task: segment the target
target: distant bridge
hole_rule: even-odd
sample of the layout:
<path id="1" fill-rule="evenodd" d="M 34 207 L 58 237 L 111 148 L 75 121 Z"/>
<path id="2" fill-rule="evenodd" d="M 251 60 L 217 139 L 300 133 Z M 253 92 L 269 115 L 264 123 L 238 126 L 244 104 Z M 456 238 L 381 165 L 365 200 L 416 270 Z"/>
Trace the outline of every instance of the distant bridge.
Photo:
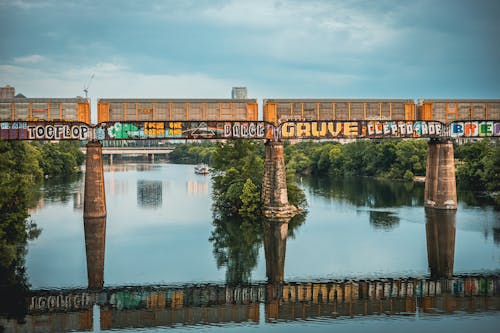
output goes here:
<path id="1" fill-rule="evenodd" d="M 132 156 L 147 155 L 149 159 L 154 160 L 154 155 L 164 155 L 168 154 L 173 151 L 175 147 L 167 146 L 163 147 L 102 147 L 102 155 L 108 155 L 111 162 L 114 155 L 128 155 Z M 81 147 L 80 149 L 83 153 L 87 153 L 87 147 Z"/>

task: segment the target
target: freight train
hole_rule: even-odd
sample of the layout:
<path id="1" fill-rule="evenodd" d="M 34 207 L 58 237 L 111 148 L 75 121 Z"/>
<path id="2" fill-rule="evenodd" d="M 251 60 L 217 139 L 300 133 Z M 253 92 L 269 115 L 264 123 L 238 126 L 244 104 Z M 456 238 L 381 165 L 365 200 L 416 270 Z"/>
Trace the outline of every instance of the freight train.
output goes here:
<path id="1" fill-rule="evenodd" d="M 379 120 L 430 120 L 439 121 L 446 124 L 453 121 L 484 120 L 500 120 L 500 99 L 421 99 L 416 102 L 411 99 L 263 99 L 262 116 L 259 116 L 257 99 L 105 99 L 97 101 L 98 122 L 117 121 L 252 121 L 263 120 L 277 125 L 286 121 Z M 82 98 L 0 98 L 0 121 L 35 121 L 39 120 L 56 121 L 78 121 L 90 124 L 90 100 Z"/>

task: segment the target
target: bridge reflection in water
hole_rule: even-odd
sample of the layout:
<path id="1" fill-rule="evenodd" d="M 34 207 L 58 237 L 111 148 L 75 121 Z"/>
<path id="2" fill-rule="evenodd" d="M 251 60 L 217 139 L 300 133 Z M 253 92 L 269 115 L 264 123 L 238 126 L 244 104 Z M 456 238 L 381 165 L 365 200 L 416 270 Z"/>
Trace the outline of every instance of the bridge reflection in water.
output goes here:
<path id="1" fill-rule="evenodd" d="M 357 318 L 363 316 L 415 316 L 424 314 L 443 315 L 462 313 L 500 312 L 500 275 L 496 273 L 453 276 L 454 247 L 455 243 L 455 212 L 430 209 L 426 215 L 426 232 L 428 259 L 430 275 L 425 277 L 399 277 L 364 279 L 304 281 L 285 281 L 284 276 L 288 219 L 264 221 L 264 245 L 267 282 L 242 285 L 220 284 L 205 284 L 104 287 L 105 218 L 84 219 L 87 258 L 88 288 L 84 289 L 32 291 L 27 302 L 28 314 L 23 325 L 11 320 L 0 319 L 0 323 L 9 331 L 30 332 L 41 331 L 48 332 L 80 330 L 92 330 L 95 322 L 99 323 L 100 329 L 140 328 L 181 325 L 217 325 L 228 323 L 258 324 L 264 322 L 282 322 L 309 319 Z"/>

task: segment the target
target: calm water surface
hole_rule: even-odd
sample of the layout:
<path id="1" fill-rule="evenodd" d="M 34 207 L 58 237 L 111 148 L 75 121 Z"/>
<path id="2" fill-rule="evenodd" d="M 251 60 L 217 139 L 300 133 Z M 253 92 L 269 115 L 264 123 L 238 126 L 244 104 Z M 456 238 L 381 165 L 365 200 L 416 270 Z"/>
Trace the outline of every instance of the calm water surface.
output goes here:
<path id="1" fill-rule="evenodd" d="M 32 220 L 42 228 L 41 236 L 29 243 L 26 261 L 27 273 L 33 292 L 30 317 L 26 326 L 7 326 L 11 329 L 33 331 L 43 327 L 43 331 L 94 330 L 100 329 L 162 331 L 166 330 L 239 331 L 260 329 L 264 331 L 386 331 L 496 331 L 500 325 L 500 212 L 487 204 L 469 199 L 467 193 L 460 194 L 458 211 L 448 215 L 423 209 L 423 184 L 399 183 L 363 178 L 324 179 L 303 177 L 300 181 L 310 206 L 304 221 L 269 224 L 265 233 L 252 242 L 251 232 L 234 231 L 230 222 L 213 224 L 210 177 L 195 174 L 191 165 L 129 163 L 105 167 L 107 218 L 85 231 L 83 217 L 83 181 L 49 184 L 44 188 L 44 197 L 32 214 Z M 99 273 L 103 269 L 104 291 L 91 291 L 86 288 L 92 284 L 86 271 Z M 284 284 L 266 285 L 266 259 L 274 277 L 284 276 Z M 85 242 L 85 238 L 103 231 L 105 226 L 105 243 Z M 86 256 L 99 256 L 99 247 L 105 248 L 104 267 Z M 64 321 L 58 311 L 68 316 Z"/>

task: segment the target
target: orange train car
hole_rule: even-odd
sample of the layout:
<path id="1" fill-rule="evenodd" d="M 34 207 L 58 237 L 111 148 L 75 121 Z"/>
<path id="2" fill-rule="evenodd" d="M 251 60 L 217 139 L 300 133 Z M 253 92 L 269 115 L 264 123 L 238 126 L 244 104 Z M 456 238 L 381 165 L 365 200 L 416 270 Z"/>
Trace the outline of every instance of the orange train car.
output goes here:
<path id="1" fill-rule="evenodd" d="M 271 122 L 277 125 L 288 120 L 325 121 L 338 120 L 415 120 L 416 113 L 416 109 L 414 101 L 410 99 L 265 99 L 263 105 L 263 116 L 265 121 Z"/>
<path id="2" fill-rule="evenodd" d="M 98 122 L 115 121 L 219 121 L 217 120 L 227 121 L 231 120 L 238 121 L 258 121 L 258 105 L 257 100 L 253 99 L 98 99 Z"/>
<path id="3" fill-rule="evenodd" d="M 42 120 L 51 121 L 78 121 L 90 124 L 90 100 L 82 98 L 2 98 L 0 101 L 0 120 L 7 121 L 38 121 Z"/>
<path id="4" fill-rule="evenodd" d="M 434 120 L 446 123 L 453 121 L 480 120 L 500 120 L 500 99 L 422 99 L 424 100 L 419 100 L 417 110 L 417 118 L 420 120 Z"/>

